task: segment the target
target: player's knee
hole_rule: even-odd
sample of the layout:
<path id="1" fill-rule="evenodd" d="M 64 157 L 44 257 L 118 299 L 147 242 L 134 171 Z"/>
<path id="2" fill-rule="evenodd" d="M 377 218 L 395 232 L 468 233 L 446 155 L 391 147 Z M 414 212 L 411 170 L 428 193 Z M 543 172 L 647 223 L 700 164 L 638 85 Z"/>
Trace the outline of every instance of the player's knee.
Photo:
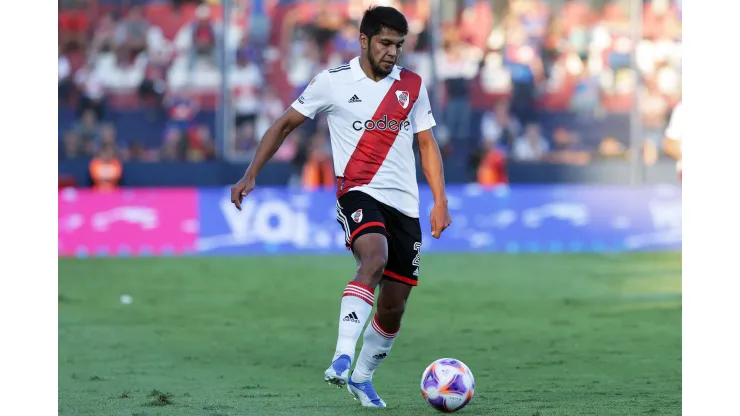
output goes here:
<path id="1" fill-rule="evenodd" d="M 400 321 L 405 311 L 405 302 L 395 302 L 391 303 L 379 303 L 377 306 L 377 312 L 379 316 L 385 321 L 401 322 Z"/>
<path id="2" fill-rule="evenodd" d="M 387 263 L 387 254 L 382 252 L 378 252 L 367 256 L 363 257 L 360 264 L 360 274 L 366 275 L 378 280 L 382 277 L 385 268 Z"/>

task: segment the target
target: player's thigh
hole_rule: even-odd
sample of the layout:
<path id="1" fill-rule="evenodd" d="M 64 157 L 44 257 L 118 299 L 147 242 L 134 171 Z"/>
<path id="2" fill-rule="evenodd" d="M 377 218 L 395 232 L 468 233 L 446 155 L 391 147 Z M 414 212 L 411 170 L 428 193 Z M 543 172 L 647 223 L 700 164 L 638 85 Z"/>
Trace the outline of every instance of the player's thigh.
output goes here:
<path id="1" fill-rule="evenodd" d="M 352 250 L 359 263 L 363 258 L 374 257 L 382 253 L 386 258 L 388 251 L 386 220 L 377 201 L 368 195 L 358 191 L 350 191 L 337 200 L 337 220 L 344 230 L 345 236 L 345 243 L 348 249 Z"/>
<path id="2" fill-rule="evenodd" d="M 388 232 L 389 250 L 389 256 L 384 275 L 384 280 L 391 280 L 413 286 L 417 285 L 420 271 L 421 249 L 422 236 L 419 219 L 408 217 L 397 212 L 389 222 Z"/>

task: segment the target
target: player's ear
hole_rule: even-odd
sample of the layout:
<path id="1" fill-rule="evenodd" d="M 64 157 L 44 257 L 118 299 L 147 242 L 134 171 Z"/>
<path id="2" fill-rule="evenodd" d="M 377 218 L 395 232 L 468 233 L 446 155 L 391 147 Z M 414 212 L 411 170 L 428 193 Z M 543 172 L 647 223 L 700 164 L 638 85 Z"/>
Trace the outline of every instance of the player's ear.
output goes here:
<path id="1" fill-rule="evenodd" d="M 359 36 L 360 43 L 362 51 L 368 49 L 369 44 L 369 40 L 367 36 L 365 34 L 361 33 Z"/>

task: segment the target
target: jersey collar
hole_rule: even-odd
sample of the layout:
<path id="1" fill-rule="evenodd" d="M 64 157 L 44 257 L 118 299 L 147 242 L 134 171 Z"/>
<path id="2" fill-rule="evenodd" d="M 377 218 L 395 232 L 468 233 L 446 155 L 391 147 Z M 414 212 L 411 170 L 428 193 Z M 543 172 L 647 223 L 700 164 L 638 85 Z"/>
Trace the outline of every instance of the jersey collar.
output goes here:
<path id="1" fill-rule="evenodd" d="M 350 62 L 350 66 L 353 77 L 355 81 L 363 80 L 362 79 L 367 77 L 359 64 L 360 56 L 353 58 Z M 400 80 L 400 67 L 395 64 L 389 76 L 390 77 L 396 80 Z"/>

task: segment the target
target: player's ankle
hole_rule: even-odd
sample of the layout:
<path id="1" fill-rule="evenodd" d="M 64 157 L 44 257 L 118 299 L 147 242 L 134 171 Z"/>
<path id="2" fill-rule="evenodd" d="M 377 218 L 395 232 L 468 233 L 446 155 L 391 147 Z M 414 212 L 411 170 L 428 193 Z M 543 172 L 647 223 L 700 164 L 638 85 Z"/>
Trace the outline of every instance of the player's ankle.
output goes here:
<path id="1" fill-rule="evenodd" d="M 352 360 L 353 362 L 354 351 L 351 352 L 347 351 L 336 351 L 334 356 L 332 360 L 333 362 L 336 361 L 341 358 L 348 359 L 348 360 L 351 366 Z"/>
<path id="2" fill-rule="evenodd" d="M 371 381 L 372 379 L 372 375 L 357 369 L 351 373 L 350 379 L 353 383 L 357 383 L 357 384 Z"/>

